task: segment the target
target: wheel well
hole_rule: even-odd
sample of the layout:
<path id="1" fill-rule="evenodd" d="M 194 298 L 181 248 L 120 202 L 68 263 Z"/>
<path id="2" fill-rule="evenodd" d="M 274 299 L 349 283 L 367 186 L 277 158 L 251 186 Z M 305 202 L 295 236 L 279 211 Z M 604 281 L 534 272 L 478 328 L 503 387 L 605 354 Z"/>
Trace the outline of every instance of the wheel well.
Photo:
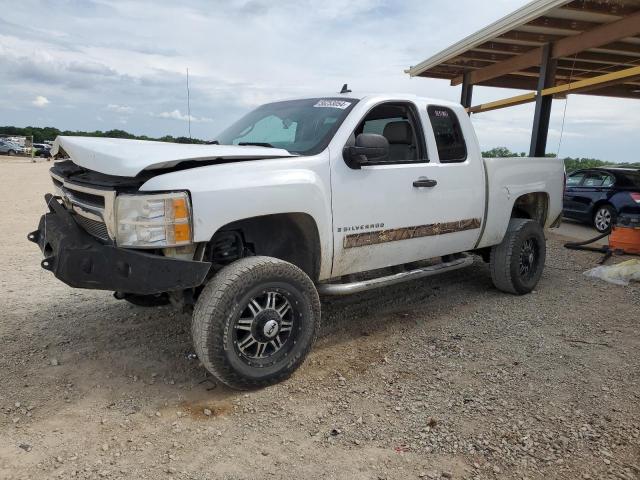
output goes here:
<path id="1" fill-rule="evenodd" d="M 547 218 L 549 198 L 547 193 L 543 192 L 533 192 L 521 196 L 515 201 L 510 218 L 525 218 L 534 220 L 544 227 Z"/>
<path id="2" fill-rule="evenodd" d="M 590 215 L 592 217 L 594 216 L 598 208 L 599 208 L 604 205 L 608 205 L 615 209 L 615 207 L 609 201 L 605 199 L 601 199 L 601 200 L 596 201 L 591 208 Z"/>
<path id="3" fill-rule="evenodd" d="M 233 222 L 222 227 L 214 234 L 205 251 L 205 258 L 213 263 L 214 269 L 218 269 L 227 264 L 242 257 L 254 255 L 262 255 L 276 258 L 286 261 L 295 265 L 305 272 L 312 280 L 317 281 L 320 273 L 320 242 L 318 230 L 314 219 L 306 213 L 287 213 L 254 217 Z"/>

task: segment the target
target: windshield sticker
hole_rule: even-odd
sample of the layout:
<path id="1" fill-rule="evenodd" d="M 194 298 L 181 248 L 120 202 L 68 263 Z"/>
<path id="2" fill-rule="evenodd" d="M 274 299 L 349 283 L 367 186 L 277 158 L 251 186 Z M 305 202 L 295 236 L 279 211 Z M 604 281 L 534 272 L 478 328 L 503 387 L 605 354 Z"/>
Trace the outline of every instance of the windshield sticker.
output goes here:
<path id="1" fill-rule="evenodd" d="M 323 100 L 319 100 L 313 107 L 320 108 L 336 108 L 344 110 L 350 106 L 351 102 L 339 100 L 329 100 L 325 99 Z"/>

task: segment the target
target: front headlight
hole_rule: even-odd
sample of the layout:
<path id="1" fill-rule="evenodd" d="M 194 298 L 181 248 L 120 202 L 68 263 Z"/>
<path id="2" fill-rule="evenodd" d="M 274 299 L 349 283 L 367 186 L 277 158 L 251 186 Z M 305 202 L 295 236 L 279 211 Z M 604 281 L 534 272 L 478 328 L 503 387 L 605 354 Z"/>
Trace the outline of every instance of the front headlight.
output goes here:
<path id="1" fill-rule="evenodd" d="M 191 213 L 189 198 L 186 192 L 176 192 L 178 193 L 155 194 L 117 195 L 116 200 L 116 242 L 117 246 L 138 247 L 171 247 L 189 244 L 192 242 Z"/>

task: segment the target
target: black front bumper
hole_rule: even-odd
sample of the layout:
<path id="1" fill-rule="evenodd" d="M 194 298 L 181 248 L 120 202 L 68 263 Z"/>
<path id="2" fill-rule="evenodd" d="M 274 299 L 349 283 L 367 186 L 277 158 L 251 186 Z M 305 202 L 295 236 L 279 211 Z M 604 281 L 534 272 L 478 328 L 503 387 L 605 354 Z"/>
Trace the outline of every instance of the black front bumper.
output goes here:
<path id="1" fill-rule="evenodd" d="M 115 291 L 142 295 L 183 290 L 202 285 L 211 266 L 209 262 L 181 260 L 103 244 L 80 228 L 71 215 L 56 197 L 49 194 L 45 196 L 50 212 L 42 216 L 37 230 L 28 235 L 29 240 L 38 244 L 45 256 L 41 264 L 44 269 L 52 271 L 57 278 L 71 287 Z"/>

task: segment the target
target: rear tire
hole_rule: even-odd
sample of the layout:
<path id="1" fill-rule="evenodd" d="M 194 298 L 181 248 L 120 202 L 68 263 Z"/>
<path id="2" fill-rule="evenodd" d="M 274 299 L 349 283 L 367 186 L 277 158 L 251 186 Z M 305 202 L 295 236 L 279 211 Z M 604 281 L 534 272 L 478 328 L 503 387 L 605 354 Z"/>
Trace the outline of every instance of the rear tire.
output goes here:
<path id="1" fill-rule="evenodd" d="M 302 363 L 312 347 L 320 327 L 320 304 L 318 294 L 312 281 L 301 269 L 289 263 L 275 258 L 258 256 L 243 258 L 223 268 L 211 279 L 202 292 L 195 307 L 192 324 L 192 333 L 196 353 L 207 370 L 221 382 L 232 388 L 241 390 L 258 388 L 277 383 L 289 377 Z"/>
<path id="2" fill-rule="evenodd" d="M 521 295 L 531 292 L 537 284 L 542 274 L 546 257 L 546 243 L 543 230 L 539 224 L 532 220 L 515 218 L 510 220 L 508 228 L 502 243 L 491 248 L 490 259 L 490 267 L 492 279 L 495 287 L 504 292 Z"/>
<path id="3" fill-rule="evenodd" d="M 16 152 L 13 150 L 9 150 L 8 152 L 8 156 L 12 156 L 16 155 Z"/>
<path id="4" fill-rule="evenodd" d="M 615 221 L 617 214 L 616 209 L 611 205 L 609 204 L 599 205 L 595 211 L 593 217 L 593 225 L 596 230 L 600 233 L 605 233 L 609 231 L 613 225 Z"/>

